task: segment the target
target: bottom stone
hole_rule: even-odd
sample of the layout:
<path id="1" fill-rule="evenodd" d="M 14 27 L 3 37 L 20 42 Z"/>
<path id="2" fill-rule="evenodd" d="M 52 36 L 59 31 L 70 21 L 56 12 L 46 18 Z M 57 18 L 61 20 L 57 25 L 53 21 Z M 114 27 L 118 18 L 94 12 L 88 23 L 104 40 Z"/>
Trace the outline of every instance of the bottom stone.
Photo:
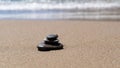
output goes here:
<path id="1" fill-rule="evenodd" d="M 61 43 L 54 45 L 46 44 L 43 42 L 41 43 L 37 46 L 37 47 L 39 51 L 45 51 L 56 50 L 63 49 L 63 45 Z"/>

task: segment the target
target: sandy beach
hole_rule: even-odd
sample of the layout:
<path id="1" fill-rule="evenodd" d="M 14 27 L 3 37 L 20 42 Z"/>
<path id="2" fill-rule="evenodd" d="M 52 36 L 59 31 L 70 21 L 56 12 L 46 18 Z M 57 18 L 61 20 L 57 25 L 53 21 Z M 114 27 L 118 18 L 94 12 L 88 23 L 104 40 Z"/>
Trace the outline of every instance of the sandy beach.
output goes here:
<path id="1" fill-rule="evenodd" d="M 1 20 L 0 23 L 0 68 L 120 68 L 120 21 L 84 21 L 74 20 L 54 21 L 50 21 L 30 20 L 24 21 L 26 20 Z M 38 51 L 36 47 L 46 36 L 47 35 L 52 33 L 60 35 L 59 36 L 60 42 L 64 44 L 64 49 L 62 50 L 55 50 L 51 51 L 43 52 Z"/>

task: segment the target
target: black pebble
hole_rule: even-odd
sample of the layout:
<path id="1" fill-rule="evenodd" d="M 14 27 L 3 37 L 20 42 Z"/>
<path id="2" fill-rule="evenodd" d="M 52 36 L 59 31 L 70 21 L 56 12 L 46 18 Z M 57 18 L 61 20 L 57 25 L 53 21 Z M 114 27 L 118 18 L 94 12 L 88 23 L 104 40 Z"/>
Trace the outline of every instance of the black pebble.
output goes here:
<path id="1" fill-rule="evenodd" d="M 58 36 L 57 34 L 51 34 L 47 36 L 47 40 L 51 40 L 49 41 L 54 40 L 55 40 L 59 37 Z"/>

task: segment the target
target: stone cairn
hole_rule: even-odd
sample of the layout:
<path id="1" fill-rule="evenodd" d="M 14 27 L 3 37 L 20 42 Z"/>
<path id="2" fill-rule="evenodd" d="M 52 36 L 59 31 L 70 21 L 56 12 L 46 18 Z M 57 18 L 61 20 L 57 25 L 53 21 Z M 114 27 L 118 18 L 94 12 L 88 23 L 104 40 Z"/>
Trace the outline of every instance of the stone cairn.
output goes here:
<path id="1" fill-rule="evenodd" d="M 37 47 L 39 51 L 43 51 L 56 50 L 63 49 L 63 46 L 60 42 L 59 44 L 58 35 L 56 34 L 51 34 L 49 35 L 45 38 L 43 42 L 40 43 Z"/>

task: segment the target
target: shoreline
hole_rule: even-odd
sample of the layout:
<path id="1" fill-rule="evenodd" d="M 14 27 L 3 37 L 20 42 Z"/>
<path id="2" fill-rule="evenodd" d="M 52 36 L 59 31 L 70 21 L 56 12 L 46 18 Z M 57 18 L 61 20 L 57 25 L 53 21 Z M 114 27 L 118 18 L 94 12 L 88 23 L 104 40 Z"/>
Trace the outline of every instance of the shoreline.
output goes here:
<path id="1" fill-rule="evenodd" d="M 111 7 L 113 8 L 101 9 L 98 8 L 97 10 L 96 8 L 90 9 L 89 8 L 87 9 L 82 9 L 80 10 L 78 9 L 64 10 L 65 9 L 61 10 L 62 9 L 58 10 L 57 9 L 51 10 L 26 10 L 28 9 L 24 10 L 0 10 L 0 15 L 1 13 L 0 20 L 4 19 L 5 20 L 10 19 L 8 20 L 12 19 L 15 20 L 13 19 L 27 20 L 31 20 L 29 19 L 36 20 L 64 20 L 64 19 L 68 20 L 72 19 L 73 20 L 120 20 L 120 15 L 119 11 L 120 11 L 118 6 L 117 8 Z"/>

